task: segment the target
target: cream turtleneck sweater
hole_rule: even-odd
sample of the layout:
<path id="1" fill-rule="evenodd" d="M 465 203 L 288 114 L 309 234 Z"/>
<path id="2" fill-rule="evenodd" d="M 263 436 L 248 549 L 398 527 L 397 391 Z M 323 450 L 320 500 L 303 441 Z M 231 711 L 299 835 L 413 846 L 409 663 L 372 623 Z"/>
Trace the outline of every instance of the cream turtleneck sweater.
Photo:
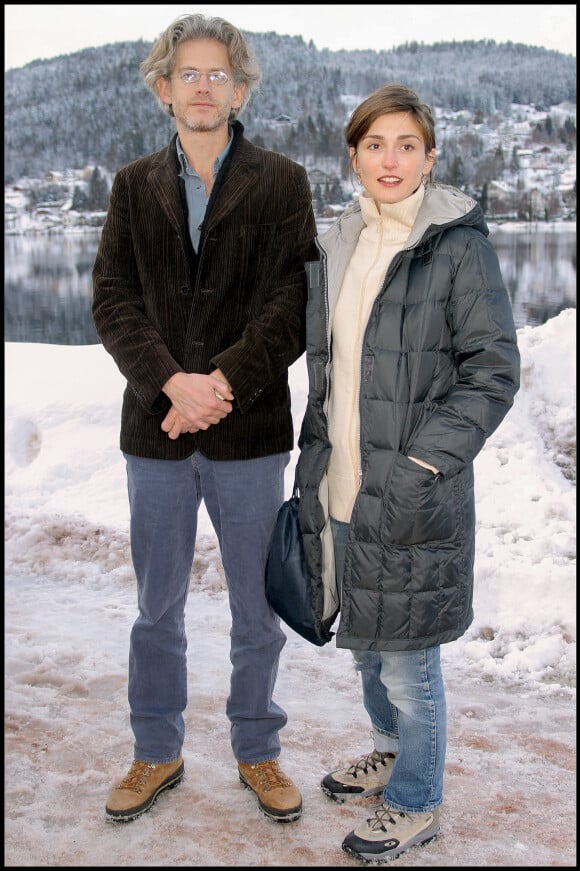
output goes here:
<path id="1" fill-rule="evenodd" d="M 346 270 L 332 321 L 332 356 L 331 389 L 328 411 L 329 433 L 332 449 L 328 470 L 329 500 L 330 515 L 338 521 L 349 522 L 355 499 L 361 482 L 359 398 L 361 371 L 361 357 L 363 336 L 373 303 L 382 286 L 388 268 L 395 254 L 404 247 L 413 226 L 424 196 L 424 188 L 421 184 L 414 193 L 403 201 L 393 204 L 381 204 L 379 210 L 374 200 L 362 193 L 359 198 L 365 224 L 352 257 Z"/>

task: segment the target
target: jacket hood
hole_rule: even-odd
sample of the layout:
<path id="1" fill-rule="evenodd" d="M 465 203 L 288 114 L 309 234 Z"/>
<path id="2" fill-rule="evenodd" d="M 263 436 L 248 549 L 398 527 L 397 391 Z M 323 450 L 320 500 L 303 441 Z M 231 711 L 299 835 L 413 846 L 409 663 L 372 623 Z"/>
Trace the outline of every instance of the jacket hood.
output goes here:
<path id="1" fill-rule="evenodd" d="M 474 227 L 488 237 L 489 231 L 482 210 L 478 202 L 467 194 L 452 186 L 437 184 L 427 187 L 422 205 L 419 211 L 415 225 L 408 241 L 409 246 L 420 240 L 432 228 L 437 232 L 444 227 L 459 225 Z"/>

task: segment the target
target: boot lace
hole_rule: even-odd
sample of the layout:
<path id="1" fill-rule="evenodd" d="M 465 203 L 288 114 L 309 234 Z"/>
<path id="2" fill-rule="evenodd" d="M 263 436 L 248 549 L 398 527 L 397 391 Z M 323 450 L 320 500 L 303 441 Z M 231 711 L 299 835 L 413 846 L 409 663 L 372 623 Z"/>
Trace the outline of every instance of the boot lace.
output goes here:
<path id="1" fill-rule="evenodd" d="M 119 785 L 118 789 L 127 789 L 132 790 L 138 793 L 142 793 L 142 788 L 146 783 L 146 779 L 151 776 L 151 772 L 154 770 L 155 766 L 149 763 L 136 760 L 132 764 L 130 769 L 127 775 Z"/>
<path id="2" fill-rule="evenodd" d="M 375 813 L 374 818 L 369 818 L 367 822 L 371 831 L 380 831 L 387 832 L 387 824 L 396 825 L 406 817 L 404 812 L 395 811 L 391 808 L 383 804 Z"/>
<path id="3" fill-rule="evenodd" d="M 256 764 L 255 769 L 259 782 L 260 788 L 265 792 L 282 787 L 287 787 L 292 785 L 291 781 L 283 774 L 276 759 Z"/>
<path id="4" fill-rule="evenodd" d="M 359 774 L 367 774 L 370 767 L 376 772 L 378 771 L 378 765 L 386 766 L 386 758 L 393 758 L 394 754 L 373 750 L 371 753 L 359 760 L 348 768 L 347 773 L 356 779 Z"/>

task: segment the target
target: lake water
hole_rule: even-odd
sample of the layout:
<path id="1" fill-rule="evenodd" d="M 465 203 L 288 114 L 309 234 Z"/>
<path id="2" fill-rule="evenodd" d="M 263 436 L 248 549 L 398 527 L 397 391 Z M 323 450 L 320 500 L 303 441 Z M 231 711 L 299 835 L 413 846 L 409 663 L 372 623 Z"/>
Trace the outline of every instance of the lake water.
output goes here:
<path id="1" fill-rule="evenodd" d="M 91 317 L 92 282 L 91 274 L 100 236 L 100 229 L 79 234 L 25 235 L 5 235 L 5 341 L 73 345 L 100 344 Z M 536 229 L 516 231 L 499 228 L 492 230 L 491 237 L 498 254 L 505 282 L 511 297 L 516 327 L 542 324 L 566 308 L 576 308 L 576 238 L 575 225 L 570 229 L 555 225 L 552 230 Z"/>

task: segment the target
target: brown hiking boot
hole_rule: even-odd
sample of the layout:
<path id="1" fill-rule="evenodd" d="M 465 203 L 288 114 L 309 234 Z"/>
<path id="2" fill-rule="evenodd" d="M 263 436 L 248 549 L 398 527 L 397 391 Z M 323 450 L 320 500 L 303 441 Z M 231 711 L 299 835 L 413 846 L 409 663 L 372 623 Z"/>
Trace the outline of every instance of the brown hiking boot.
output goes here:
<path id="1" fill-rule="evenodd" d="M 131 821 L 151 808 L 160 793 L 166 789 L 172 789 L 182 781 L 184 773 L 184 761 L 180 758 L 166 764 L 151 763 L 135 760 L 125 778 L 110 792 L 106 807 L 106 819 L 116 821 Z"/>
<path id="2" fill-rule="evenodd" d="M 238 763 L 238 770 L 241 783 L 255 792 L 258 798 L 260 808 L 266 816 L 275 821 L 282 822 L 291 822 L 300 818 L 302 810 L 302 799 L 299 791 L 293 783 L 281 770 L 276 759 L 254 764 Z"/>

